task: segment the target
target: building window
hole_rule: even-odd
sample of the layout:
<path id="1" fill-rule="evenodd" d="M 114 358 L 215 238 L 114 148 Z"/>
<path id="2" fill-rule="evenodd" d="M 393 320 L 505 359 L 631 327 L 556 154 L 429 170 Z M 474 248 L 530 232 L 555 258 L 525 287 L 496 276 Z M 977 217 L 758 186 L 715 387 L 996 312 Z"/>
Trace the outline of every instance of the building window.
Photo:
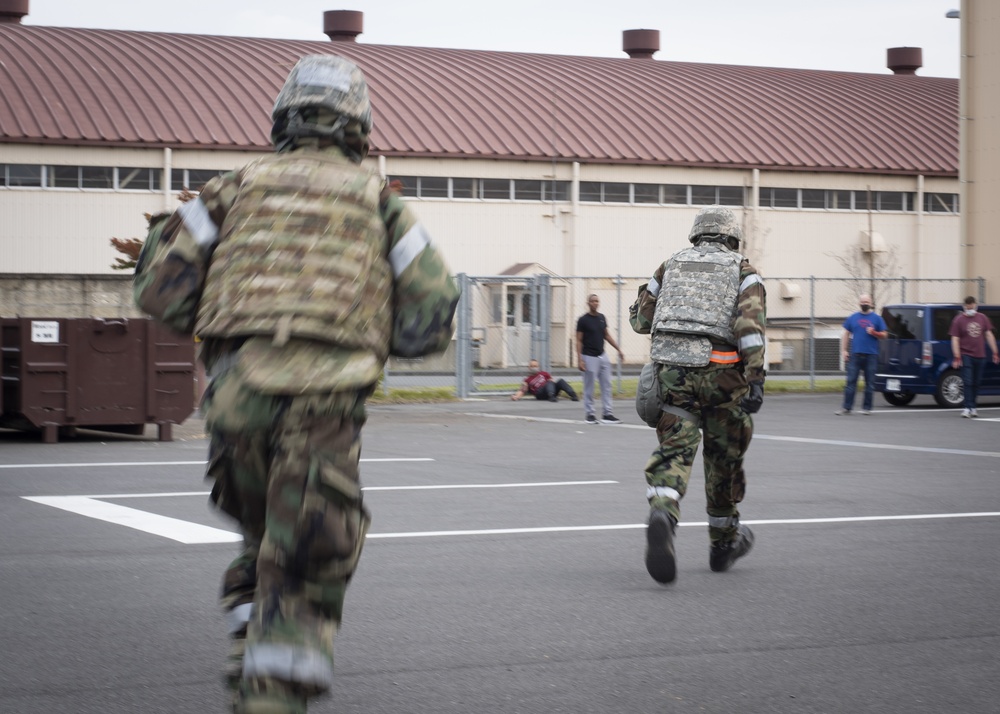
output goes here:
<path id="1" fill-rule="evenodd" d="M 46 171 L 47 181 L 47 187 L 56 188 L 79 188 L 80 184 L 79 175 L 80 169 L 76 166 L 49 166 Z"/>
<path id="2" fill-rule="evenodd" d="M 744 191 L 743 187 L 732 187 L 720 186 L 718 189 L 718 204 L 726 206 L 744 206 Z"/>
<path id="3" fill-rule="evenodd" d="M 507 179 L 480 179 L 481 193 L 481 198 L 486 199 L 511 200 L 511 180 Z"/>
<path id="4" fill-rule="evenodd" d="M 814 189 L 801 189 L 801 207 L 805 209 L 822 209 L 826 207 L 826 191 Z"/>
<path id="5" fill-rule="evenodd" d="M 42 180 L 42 167 L 37 165 L 10 164 L 3 166 L 4 185 L 10 187 L 40 187 L 43 185 Z"/>
<path id="6" fill-rule="evenodd" d="M 570 181 L 560 181 L 550 180 L 542 183 L 542 188 L 543 200 L 553 202 L 568 202 L 570 199 Z"/>
<path id="7" fill-rule="evenodd" d="M 120 190 L 147 190 L 156 191 L 160 189 L 160 176 L 161 172 L 159 169 L 143 168 L 131 168 L 121 167 L 117 169 L 117 188 Z"/>
<path id="8" fill-rule="evenodd" d="M 924 211 L 930 213 L 958 213 L 958 195 L 947 193 L 924 193 Z"/>
<path id="9" fill-rule="evenodd" d="M 579 188 L 580 195 L 579 200 L 582 202 L 601 202 L 601 189 L 602 185 L 600 182 L 580 181 Z"/>
<path id="10" fill-rule="evenodd" d="M 798 189 L 773 188 L 772 191 L 772 206 L 776 208 L 798 208 Z"/>
<path id="11" fill-rule="evenodd" d="M 81 181 L 81 188 L 88 189 L 114 189 L 114 169 L 111 167 L 80 167 Z"/>
<path id="12" fill-rule="evenodd" d="M 826 208 L 830 210 L 852 210 L 852 191 L 831 190 L 826 192 Z"/>
<path id="13" fill-rule="evenodd" d="M 514 199 L 521 201 L 538 201 L 542 200 L 542 181 L 538 180 L 514 180 Z"/>
<path id="14" fill-rule="evenodd" d="M 417 197 L 418 178 L 411 176 L 388 176 L 387 181 L 388 185 L 402 196 L 407 197 Z"/>
<path id="15" fill-rule="evenodd" d="M 226 172 L 219 170 L 187 169 L 172 169 L 171 189 L 175 191 L 180 191 L 185 189 L 197 192 L 201 191 L 205 184 L 213 178 Z"/>
<path id="16" fill-rule="evenodd" d="M 631 199 L 630 192 L 631 185 L 628 183 L 615 183 L 607 182 L 603 184 L 603 201 L 606 203 L 630 203 Z"/>
<path id="17" fill-rule="evenodd" d="M 461 199 L 471 199 L 476 198 L 476 180 L 471 178 L 452 178 L 452 198 Z"/>
<path id="18" fill-rule="evenodd" d="M 703 186 L 691 185 L 691 205 L 717 205 L 717 187 L 713 186 Z"/>
<path id="19" fill-rule="evenodd" d="M 904 201 L 902 192 L 890 192 L 880 191 L 877 196 L 878 200 L 878 211 L 904 211 Z"/>
<path id="20" fill-rule="evenodd" d="M 685 185 L 664 185 L 662 202 L 669 205 L 688 205 L 688 187 Z"/>
<path id="21" fill-rule="evenodd" d="M 634 202 L 637 204 L 658 204 L 660 201 L 660 186 L 657 184 L 633 184 Z"/>
<path id="22" fill-rule="evenodd" d="M 438 177 L 421 177 L 419 180 L 418 195 L 422 198 L 449 198 L 449 179 Z"/>

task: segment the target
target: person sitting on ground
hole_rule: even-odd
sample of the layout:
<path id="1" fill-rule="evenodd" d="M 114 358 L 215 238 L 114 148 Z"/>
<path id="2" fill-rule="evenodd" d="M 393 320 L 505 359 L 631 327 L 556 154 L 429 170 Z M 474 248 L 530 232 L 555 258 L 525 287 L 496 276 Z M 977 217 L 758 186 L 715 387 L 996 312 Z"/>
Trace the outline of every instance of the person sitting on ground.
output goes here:
<path id="1" fill-rule="evenodd" d="M 570 385 L 563 379 L 554 380 L 550 373 L 540 370 L 538 360 L 531 359 L 528 366 L 530 374 L 526 377 L 516 393 L 510 397 L 516 402 L 527 393 L 534 395 L 538 400 L 547 399 L 551 402 L 557 402 L 559 392 L 563 392 L 574 402 L 578 401 L 577 395 Z"/>

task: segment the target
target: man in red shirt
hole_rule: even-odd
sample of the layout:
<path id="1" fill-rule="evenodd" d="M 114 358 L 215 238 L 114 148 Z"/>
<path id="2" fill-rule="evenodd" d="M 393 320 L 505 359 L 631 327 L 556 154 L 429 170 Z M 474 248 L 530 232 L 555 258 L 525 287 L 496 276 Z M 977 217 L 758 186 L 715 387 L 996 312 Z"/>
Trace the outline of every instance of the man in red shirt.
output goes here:
<path id="1" fill-rule="evenodd" d="M 975 297 L 969 296 L 964 301 L 964 310 L 954 318 L 949 331 L 951 342 L 953 358 L 952 366 L 956 369 L 961 368 L 964 390 L 964 408 L 961 414 L 963 418 L 977 417 L 976 402 L 977 393 L 982 380 L 985 363 L 985 343 L 988 343 L 992 352 L 992 360 L 994 364 L 1000 364 L 1000 355 L 995 337 L 992 331 L 994 327 L 987 316 L 977 311 L 977 303 Z"/>
<path id="2" fill-rule="evenodd" d="M 552 402 L 558 401 L 558 395 L 560 391 L 565 393 L 574 402 L 578 401 L 577 395 L 570 385 L 563 379 L 554 380 L 550 373 L 540 370 L 537 360 L 531 359 L 529 363 L 529 375 L 523 381 L 517 392 L 510 398 L 516 402 L 527 393 L 534 395 L 538 400 L 547 399 Z"/>

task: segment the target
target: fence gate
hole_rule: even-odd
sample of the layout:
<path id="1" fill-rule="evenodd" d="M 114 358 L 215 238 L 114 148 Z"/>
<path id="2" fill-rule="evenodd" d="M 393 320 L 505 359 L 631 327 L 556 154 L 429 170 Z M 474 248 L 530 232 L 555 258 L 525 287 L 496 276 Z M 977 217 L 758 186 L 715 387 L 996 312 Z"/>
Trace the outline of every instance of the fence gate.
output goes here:
<path id="1" fill-rule="evenodd" d="M 456 377 L 458 397 L 464 398 L 476 393 L 508 391 L 522 379 L 529 359 L 537 359 L 544 370 L 550 368 L 549 331 L 551 308 L 551 283 L 548 275 L 522 276 L 469 276 L 461 273 L 458 277 L 461 293 L 457 317 Z"/>

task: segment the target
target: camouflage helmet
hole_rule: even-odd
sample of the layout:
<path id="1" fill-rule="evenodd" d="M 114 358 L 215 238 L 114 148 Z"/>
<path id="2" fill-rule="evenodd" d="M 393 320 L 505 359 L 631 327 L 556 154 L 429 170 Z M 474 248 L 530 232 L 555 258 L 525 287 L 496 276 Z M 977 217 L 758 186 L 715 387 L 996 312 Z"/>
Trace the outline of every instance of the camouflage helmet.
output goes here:
<path id="1" fill-rule="evenodd" d="M 276 99 L 272 113 L 272 120 L 276 120 L 290 110 L 311 107 L 323 108 L 334 114 L 358 120 L 365 134 L 370 133 L 372 126 L 371 110 L 367 85 L 363 73 L 354 63 L 335 55 L 309 55 L 300 59 L 292 69 Z"/>
<path id="2" fill-rule="evenodd" d="M 712 235 L 719 235 L 729 237 L 742 242 L 742 230 L 734 213 L 727 208 L 719 206 L 709 206 L 699 211 L 695 219 L 689 235 L 689 241 L 696 242 L 701 236 Z"/>

